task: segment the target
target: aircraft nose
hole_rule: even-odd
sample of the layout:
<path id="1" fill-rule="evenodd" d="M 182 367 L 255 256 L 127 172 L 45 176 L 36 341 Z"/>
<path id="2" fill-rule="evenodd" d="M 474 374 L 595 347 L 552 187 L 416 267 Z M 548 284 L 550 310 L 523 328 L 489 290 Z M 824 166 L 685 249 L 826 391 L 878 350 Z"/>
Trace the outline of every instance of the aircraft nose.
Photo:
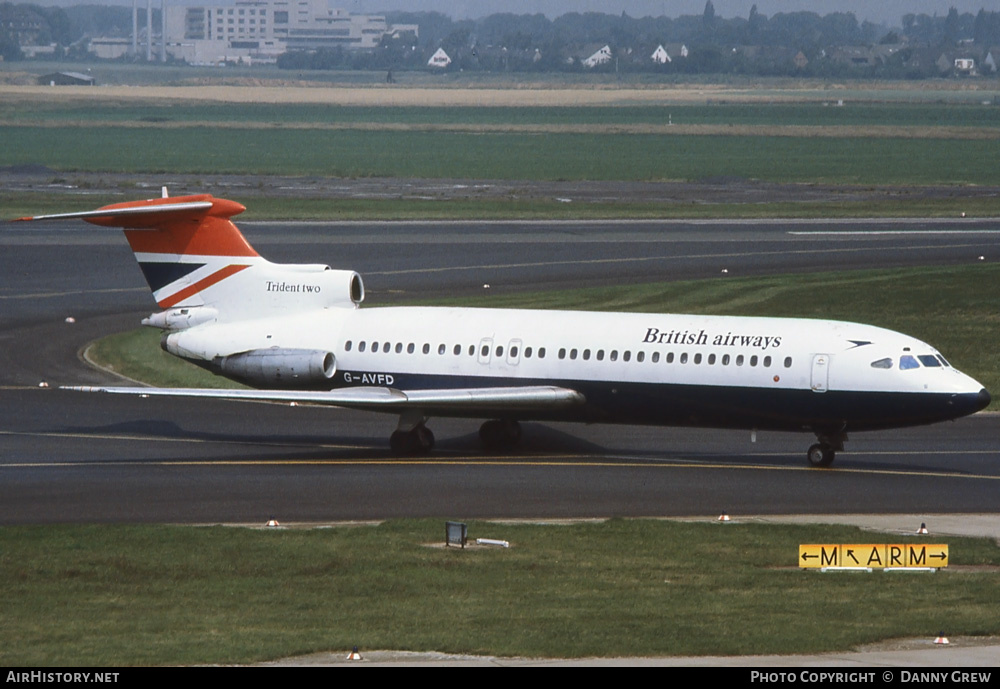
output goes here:
<path id="1" fill-rule="evenodd" d="M 970 392 L 954 395 L 949 403 L 950 406 L 962 416 L 975 413 L 985 408 L 991 403 L 992 399 L 989 393 L 985 388 L 981 388 L 978 393 Z"/>

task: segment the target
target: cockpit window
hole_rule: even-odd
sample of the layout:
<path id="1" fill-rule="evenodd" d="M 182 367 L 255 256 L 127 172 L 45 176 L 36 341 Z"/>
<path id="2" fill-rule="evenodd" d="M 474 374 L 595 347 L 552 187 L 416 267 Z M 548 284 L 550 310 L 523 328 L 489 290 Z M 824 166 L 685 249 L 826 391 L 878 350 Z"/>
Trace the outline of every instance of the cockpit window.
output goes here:
<path id="1" fill-rule="evenodd" d="M 918 358 L 923 365 L 927 367 L 941 367 L 941 364 L 938 360 L 934 355 L 919 355 Z"/>
<path id="2" fill-rule="evenodd" d="M 900 362 L 899 366 L 901 370 L 907 370 L 912 369 L 919 368 L 920 365 L 917 360 L 913 356 L 909 355 L 904 355 L 900 357 Z"/>
<path id="3" fill-rule="evenodd" d="M 946 367 L 950 367 L 950 365 L 946 359 L 942 356 L 940 354 L 936 355 L 938 360 L 942 363 L 942 365 Z"/>
<path id="4" fill-rule="evenodd" d="M 871 368 L 882 369 L 891 369 L 893 365 L 893 361 L 892 358 L 882 358 L 871 363 Z"/>

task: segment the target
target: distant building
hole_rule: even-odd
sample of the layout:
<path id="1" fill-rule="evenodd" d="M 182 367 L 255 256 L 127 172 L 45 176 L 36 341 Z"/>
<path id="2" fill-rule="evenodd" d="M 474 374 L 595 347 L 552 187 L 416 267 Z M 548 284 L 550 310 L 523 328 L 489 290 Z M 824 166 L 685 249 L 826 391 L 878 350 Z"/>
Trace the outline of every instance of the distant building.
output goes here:
<path id="1" fill-rule="evenodd" d="M 587 67 L 595 67 L 599 65 L 608 63 L 612 58 L 612 52 L 609 45 L 605 45 L 580 61 Z"/>
<path id="2" fill-rule="evenodd" d="M 63 85 L 76 85 L 93 86 L 96 82 L 95 78 L 89 75 L 75 72 L 58 72 L 39 76 L 36 82 L 40 85 L 60 86 Z"/>
<path id="3" fill-rule="evenodd" d="M 272 60 L 282 53 L 294 50 L 314 50 L 324 48 L 340 48 L 349 50 L 370 49 L 377 47 L 384 36 L 405 33 L 418 34 L 416 25 L 389 26 L 384 15 L 353 14 L 341 9 L 331 9 L 327 0 L 236 0 L 230 3 L 193 6 L 169 5 L 166 9 L 165 32 L 168 52 L 175 58 L 195 63 L 211 63 L 233 60 Z"/>
<path id="4" fill-rule="evenodd" d="M 99 37 L 90 39 L 88 47 L 88 51 L 98 58 L 103 59 L 118 59 L 128 54 L 132 46 L 132 42 L 130 38 L 113 37 Z"/>
<path id="5" fill-rule="evenodd" d="M 998 63 L 1000 63 L 1000 47 L 994 46 L 988 49 L 985 57 L 983 61 L 984 71 L 996 74 L 998 70 Z"/>
<path id="6" fill-rule="evenodd" d="M 439 68 L 446 68 L 451 64 L 452 60 L 442 48 L 438 48 L 428 61 L 428 66 Z"/>
<path id="7" fill-rule="evenodd" d="M 578 64 L 590 68 L 607 63 L 612 59 L 612 51 L 609 45 L 605 44 L 595 43 L 574 50 L 565 57 L 564 62 L 569 65 Z"/>

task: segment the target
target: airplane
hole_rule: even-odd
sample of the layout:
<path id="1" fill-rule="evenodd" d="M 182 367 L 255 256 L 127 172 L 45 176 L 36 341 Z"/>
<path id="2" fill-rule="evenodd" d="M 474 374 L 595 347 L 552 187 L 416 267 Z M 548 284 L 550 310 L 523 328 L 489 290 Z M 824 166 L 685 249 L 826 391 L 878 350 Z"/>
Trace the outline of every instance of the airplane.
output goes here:
<path id="1" fill-rule="evenodd" d="M 164 331 L 160 344 L 165 351 L 252 388 L 237 390 L 131 387 L 81 387 L 72 389 L 138 395 L 162 395 L 319 404 L 398 414 L 398 423 L 388 442 L 396 455 L 429 453 L 435 441 L 426 421 L 435 416 L 485 419 L 479 435 L 487 448 L 510 448 L 521 439 L 520 422 L 528 420 L 809 432 L 818 440 L 806 451 L 809 465 L 829 467 L 851 432 L 915 426 L 959 418 L 985 408 L 992 400 L 983 385 L 954 368 L 935 348 L 910 336 L 875 326 L 831 320 L 667 314 L 409 306 L 362 308 L 364 285 L 360 274 L 322 264 L 274 264 L 257 253 L 230 219 L 246 207 L 208 194 L 169 197 L 165 187 L 160 198 L 107 205 L 94 211 L 35 216 L 18 220 L 81 219 L 100 226 L 122 228 L 160 310 L 141 322 Z"/>

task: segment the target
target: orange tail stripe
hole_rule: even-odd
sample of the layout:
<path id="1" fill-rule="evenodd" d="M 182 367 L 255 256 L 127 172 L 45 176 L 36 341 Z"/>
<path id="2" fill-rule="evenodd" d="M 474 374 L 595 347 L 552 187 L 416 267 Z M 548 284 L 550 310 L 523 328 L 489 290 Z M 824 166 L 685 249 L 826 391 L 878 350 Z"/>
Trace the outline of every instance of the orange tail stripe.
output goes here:
<path id="1" fill-rule="evenodd" d="M 218 271 L 194 284 L 158 302 L 160 308 L 169 308 L 181 302 L 191 296 L 251 266 L 247 265 L 240 265 L 232 264 Z"/>
<path id="2" fill-rule="evenodd" d="M 254 257 L 259 255 L 250 245 L 235 225 L 226 218 L 206 217 L 196 221 L 171 222 L 154 229 L 146 229 L 140 230 L 126 229 L 125 234 L 133 251 L 139 253 L 162 253 L 184 255 L 222 256 L 237 257 Z"/>

